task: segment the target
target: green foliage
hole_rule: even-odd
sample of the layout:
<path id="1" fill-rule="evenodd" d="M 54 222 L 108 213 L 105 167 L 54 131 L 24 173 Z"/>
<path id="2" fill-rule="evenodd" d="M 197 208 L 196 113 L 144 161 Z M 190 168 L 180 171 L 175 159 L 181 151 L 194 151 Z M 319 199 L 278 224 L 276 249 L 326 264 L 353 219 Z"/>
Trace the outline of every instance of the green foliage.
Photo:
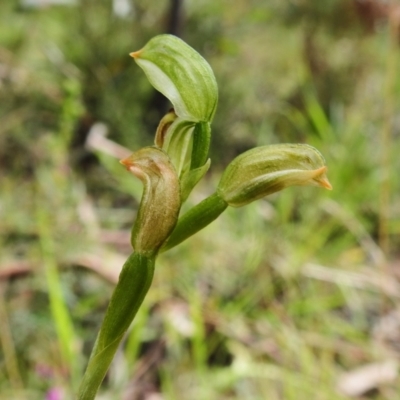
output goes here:
<path id="1" fill-rule="evenodd" d="M 129 386 L 137 391 L 129 397 L 138 398 L 150 389 L 168 399 L 347 399 L 336 390 L 336 383 L 341 374 L 398 353 L 382 324 L 397 320 L 394 311 L 399 305 L 395 269 L 400 241 L 398 137 L 398 76 L 388 77 L 388 58 L 398 66 L 397 53 L 391 52 L 389 30 L 383 14 L 372 29 L 365 29 L 361 18 L 346 0 L 329 1 L 322 9 L 313 2 L 265 2 L 240 0 L 232 3 L 204 1 L 186 2 L 182 37 L 210 62 L 219 84 L 219 106 L 213 122 L 211 154 L 213 169 L 188 197 L 183 213 L 209 195 L 218 184 L 221 168 L 250 147 L 282 142 L 305 142 L 320 149 L 326 158 L 334 191 L 301 190 L 294 188 L 239 209 L 226 209 L 222 217 L 180 246 L 160 255 L 152 288 L 101 390 L 103 397 L 121 398 Z M 108 155 L 97 151 L 95 158 L 81 145 L 94 120 L 106 122 L 112 139 L 134 150 L 150 143 L 157 121 L 168 111 L 154 107 L 152 89 L 127 54 L 163 30 L 168 2 L 134 0 L 134 11 L 124 20 L 111 13 L 111 2 L 83 1 L 74 6 L 52 6 L 28 9 L 18 1 L 0 1 L 0 273 L 4 302 L 0 335 L 0 398 L 43 399 L 50 389 L 72 390 L 70 376 L 82 372 L 120 268 L 129 250 L 129 231 L 141 196 L 140 186 Z M 54 316 L 51 312 L 37 217 L 38 205 L 48 211 L 47 229 L 53 238 L 52 260 L 58 268 L 61 293 L 78 341 L 71 337 L 77 371 L 72 371 L 63 356 Z M 358 397 L 386 400 L 398 399 L 399 378 Z M 390 244 L 386 263 L 378 243 L 380 221 L 384 215 Z M 381 132 L 387 121 L 392 128 L 386 166 L 381 159 Z M 388 202 L 381 198 L 385 175 L 389 180 Z"/>
<path id="2" fill-rule="evenodd" d="M 159 35 L 149 41 L 142 50 L 131 54 L 143 69 L 152 85 L 172 102 L 174 109 L 161 119 L 155 134 L 155 142 L 158 147 L 145 147 L 120 161 L 134 175 L 143 182 L 143 193 L 134 225 L 132 229 L 131 242 L 134 252 L 125 264 L 107 310 L 78 392 L 78 398 L 84 400 L 94 399 L 123 337 L 134 318 L 151 284 L 157 254 L 161 248 L 165 251 L 203 228 L 229 206 L 239 207 L 293 185 L 311 185 L 332 188 L 325 174 L 326 168 L 322 155 L 314 148 L 300 144 L 296 145 L 264 146 L 253 149 L 236 158 L 227 168 L 223 175 L 217 192 L 190 210 L 178 221 L 179 211 L 188 194 L 208 169 L 209 161 L 205 170 L 200 167 L 199 173 L 189 180 L 182 174 L 183 160 L 187 159 L 187 166 L 198 165 L 198 155 L 207 155 L 211 130 L 210 123 L 216 107 L 217 91 L 214 74 L 208 63 L 182 40 L 170 35 Z M 203 355 L 203 333 L 199 342 L 195 342 L 195 359 Z M 198 139 L 204 135 L 206 139 Z"/>

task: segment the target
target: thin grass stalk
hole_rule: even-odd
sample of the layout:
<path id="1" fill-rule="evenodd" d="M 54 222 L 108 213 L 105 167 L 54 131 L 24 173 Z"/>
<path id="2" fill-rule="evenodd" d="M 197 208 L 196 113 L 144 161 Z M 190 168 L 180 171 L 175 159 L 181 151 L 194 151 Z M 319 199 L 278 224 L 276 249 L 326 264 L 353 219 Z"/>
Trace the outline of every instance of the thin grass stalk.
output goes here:
<path id="1" fill-rule="evenodd" d="M 23 389 L 23 383 L 19 369 L 18 364 L 14 343 L 10 326 L 10 322 L 8 316 L 7 309 L 5 304 L 3 284 L 0 284 L 0 322 L 1 320 L 0 329 L 0 344 L 3 351 L 4 361 L 5 366 L 11 387 L 16 391 L 19 391 Z"/>
<path id="2" fill-rule="evenodd" d="M 49 298 L 51 312 L 60 345 L 62 360 L 64 364 L 68 367 L 70 374 L 71 384 L 73 388 L 77 387 L 80 377 L 80 370 L 78 362 L 76 345 L 77 341 L 71 316 L 67 305 L 63 295 L 63 289 L 57 266 L 54 245 L 54 241 L 50 229 L 51 224 L 47 212 L 39 206 L 37 213 L 37 218 L 39 234 L 39 239 L 44 267 L 45 276 Z"/>
<path id="3" fill-rule="evenodd" d="M 386 64 L 386 70 L 384 94 L 385 101 L 384 104 L 384 118 L 382 128 L 380 132 L 381 146 L 381 171 L 382 175 L 379 193 L 379 244 L 385 256 L 387 256 L 390 250 L 389 228 L 388 224 L 389 220 L 389 211 L 391 192 L 390 180 L 391 160 L 392 132 L 393 128 L 392 123 L 394 112 L 394 107 L 395 95 L 394 91 L 396 80 L 397 69 L 398 35 L 398 26 L 393 6 L 389 13 L 389 37 L 388 50 Z M 386 272 L 386 264 L 382 265 L 383 272 Z"/>

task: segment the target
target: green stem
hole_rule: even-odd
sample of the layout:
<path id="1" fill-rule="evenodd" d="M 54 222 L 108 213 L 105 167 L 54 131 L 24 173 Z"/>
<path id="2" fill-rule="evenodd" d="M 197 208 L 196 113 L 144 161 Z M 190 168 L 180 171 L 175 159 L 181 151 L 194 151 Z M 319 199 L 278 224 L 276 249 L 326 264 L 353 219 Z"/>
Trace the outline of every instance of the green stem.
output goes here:
<path id="1" fill-rule="evenodd" d="M 152 281 L 156 255 L 148 255 L 133 253 L 126 261 L 121 272 L 118 283 L 113 293 L 100 330 L 90 357 L 89 362 L 78 392 L 78 400 L 93 400 L 102 382 L 121 340 L 135 316 L 147 293 Z"/>
<path id="2" fill-rule="evenodd" d="M 208 225 L 212 222 L 227 208 L 228 204 L 216 193 L 215 193 L 195 206 L 179 218 L 177 225 L 171 235 L 161 248 L 160 252 L 164 252 L 176 246 Z"/>

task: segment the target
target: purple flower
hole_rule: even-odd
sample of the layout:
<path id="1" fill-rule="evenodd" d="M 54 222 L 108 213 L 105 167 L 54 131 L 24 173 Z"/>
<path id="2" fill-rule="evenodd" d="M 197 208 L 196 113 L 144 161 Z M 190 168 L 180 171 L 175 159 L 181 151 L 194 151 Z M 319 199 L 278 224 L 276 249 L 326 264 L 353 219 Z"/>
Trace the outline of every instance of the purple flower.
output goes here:
<path id="1" fill-rule="evenodd" d="M 49 390 L 46 395 L 46 400 L 63 400 L 64 396 L 63 395 L 63 390 L 60 388 L 54 387 L 50 389 Z"/>

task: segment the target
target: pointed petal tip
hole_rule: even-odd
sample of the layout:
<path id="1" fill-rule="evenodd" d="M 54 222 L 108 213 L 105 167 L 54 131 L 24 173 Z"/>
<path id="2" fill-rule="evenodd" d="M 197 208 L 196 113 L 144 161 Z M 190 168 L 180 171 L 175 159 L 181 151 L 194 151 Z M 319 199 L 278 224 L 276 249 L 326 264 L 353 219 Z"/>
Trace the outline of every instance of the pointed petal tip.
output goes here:
<path id="1" fill-rule="evenodd" d="M 326 177 L 326 172 L 328 169 L 326 166 L 321 168 L 320 167 L 321 174 L 318 176 L 317 181 L 319 185 L 320 186 L 326 189 L 330 190 L 334 189 L 333 188 L 327 176 Z"/>
<path id="2" fill-rule="evenodd" d="M 329 190 L 332 190 L 333 188 L 331 184 L 327 178 L 325 177 L 323 178 L 318 181 L 321 187 L 325 188 Z"/>
<path id="3" fill-rule="evenodd" d="M 333 188 L 326 175 L 327 169 L 327 168 L 328 167 L 324 166 L 315 171 L 317 174 L 314 178 L 314 179 L 318 184 L 319 186 L 329 190 L 332 190 Z"/>
<path id="4" fill-rule="evenodd" d="M 128 169 L 129 171 L 129 169 L 132 165 L 132 163 L 129 158 L 124 158 L 119 161 L 119 163 L 126 167 L 126 169 Z"/>
<path id="5" fill-rule="evenodd" d="M 136 59 L 137 58 L 139 58 L 141 51 L 141 50 L 138 51 L 129 53 L 130 56 Z"/>

